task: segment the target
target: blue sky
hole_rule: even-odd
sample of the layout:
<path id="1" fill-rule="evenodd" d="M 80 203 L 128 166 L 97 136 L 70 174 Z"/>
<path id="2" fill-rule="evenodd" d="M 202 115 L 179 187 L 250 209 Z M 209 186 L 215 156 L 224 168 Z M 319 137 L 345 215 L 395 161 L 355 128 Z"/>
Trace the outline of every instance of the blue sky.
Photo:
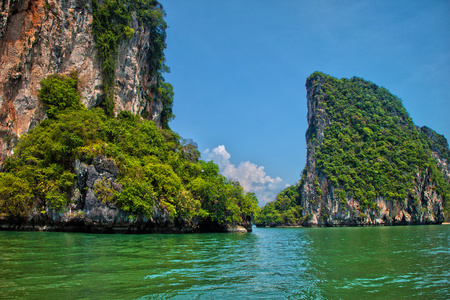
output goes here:
<path id="1" fill-rule="evenodd" d="M 426 125 L 450 139 L 450 1 L 427 0 L 421 1 L 387 1 L 271 0 L 161 0 L 166 12 L 167 34 L 166 62 L 172 73 L 165 74 L 166 80 L 174 86 L 175 98 L 174 106 L 175 120 L 170 123 L 171 128 L 184 138 L 191 138 L 197 143 L 204 159 L 214 159 L 225 176 L 239 180 L 246 189 L 257 193 L 261 205 L 274 198 L 284 186 L 297 183 L 305 164 L 306 152 L 305 134 L 307 127 L 307 116 L 305 80 L 313 71 L 321 71 L 337 78 L 358 76 L 384 87 L 401 99 L 416 125 Z"/>

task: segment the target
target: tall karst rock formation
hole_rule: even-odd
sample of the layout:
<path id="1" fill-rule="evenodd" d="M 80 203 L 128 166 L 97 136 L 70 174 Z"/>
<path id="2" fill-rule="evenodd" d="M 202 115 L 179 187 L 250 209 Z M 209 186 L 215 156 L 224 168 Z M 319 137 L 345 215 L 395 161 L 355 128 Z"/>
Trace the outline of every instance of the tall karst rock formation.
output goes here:
<path id="1" fill-rule="evenodd" d="M 89 108 L 100 105 L 104 98 L 102 87 L 102 63 L 99 58 L 95 38 L 92 32 L 93 22 L 93 1 L 89 0 L 2 0 L 0 20 L 0 163 L 12 152 L 18 137 L 33 128 L 46 117 L 45 108 L 38 97 L 41 80 L 51 74 L 66 74 L 77 71 L 79 80 L 78 88 L 82 97 L 82 102 Z M 114 100 L 115 104 L 114 113 L 124 110 L 143 115 L 159 124 L 163 104 L 154 95 L 153 88 L 156 80 L 155 71 L 152 65 L 152 50 L 149 44 L 154 31 L 150 24 L 140 21 L 136 13 L 132 11 L 129 26 L 135 34 L 129 39 L 121 39 L 119 44 L 116 63 Z"/>
<path id="2" fill-rule="evenodd" d="M 357 77 L 349 79 L 338 79 L 316 71 L 306 81 L 308 115 L 308 129 L 306 133 L 307 149 L 306 165 L 298 185 L 290 187 L 280 193 L 275 201 L 266 206 L 259 221 L 260 225 L 271 226 L 289 225 L 320 226 L 389 225 L 404 224 L 423 224 L 442 223 L 448 214 L 450 191 L 450 152 L 445 137 L 426 127 L 416 127 L 399 99 L 383 88 Z"/>
<path id="3" fill-rule="evenodd" d="M 252 194 L 245 194 L 240 186 L 225 179 L 213 163 L 200 161 L 200 153 L 194 144 L 185 142 L 167 126 L 172 117 L 173 91 L 172 85 L 164 80 L 163 73 L 168 71 L 164 57 L 166 30 L 163 6 L 154 0 L 1 0 L 0 29 L 0 230 L 34 230 L 141 233 L 158 232 L 195 232 L 204 231 L 241 232 L 251 231 L 252 215 L 258 211 L 257 200 Z"/>

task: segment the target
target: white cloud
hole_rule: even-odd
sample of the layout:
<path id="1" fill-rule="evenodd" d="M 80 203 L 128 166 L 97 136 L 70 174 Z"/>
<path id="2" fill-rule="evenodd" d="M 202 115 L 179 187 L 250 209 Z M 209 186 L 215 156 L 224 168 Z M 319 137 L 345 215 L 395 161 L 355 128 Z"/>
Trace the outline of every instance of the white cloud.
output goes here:
<path id="1" fill-rule="evenodd" d="M 259 166 L 249 161 L 242 162 L 237 166 L 230 162 L 231 155 L 227 151 L 224 145 L 220 145 L 212 150 L 206 149 L 203 153 L 204 159 L 208 161 L 211 160 L 218 165 L 221 174 L 227 178 L 239 182 L 246 192 L 254 192 L 258 198 L 260 206 L 265 205 L 266 203 L 274 200 L 276 196 L 280 191 L 288 186 L 280 177 L 273 178 L 266 174 L 264 170 L 264 166 Z"/>

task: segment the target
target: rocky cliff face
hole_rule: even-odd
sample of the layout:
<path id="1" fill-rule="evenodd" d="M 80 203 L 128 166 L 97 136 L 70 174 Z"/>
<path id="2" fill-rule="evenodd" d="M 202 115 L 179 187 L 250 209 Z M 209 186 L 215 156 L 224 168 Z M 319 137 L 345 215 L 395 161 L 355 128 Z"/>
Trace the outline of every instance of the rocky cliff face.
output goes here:
<path id="1" fill-rule="evenodd" d="M 41 80 L 51 74 L 57 73 L 66 74 L 74 71 L 78 72 L 80 93 L 84 104 L 89 108 L 96 106 L 102 101 L 102 92 L 101 66 L 91 31 L 93 19 L 91 0 L 2 0 L 0 20 L 0 163 L 7 156 L 11 154 L 18 137 L 33 128 L 46 117 L 42 102 L 37 98 Z M 135 31 L 134 37 L 120 44 L 116 69 L 115 113 L 125 110 L 135 113 L 146 111 L 149 118 L 158 123 L 163 104 L 155 98 L 152 102 L 144 100 L 146 95 L 154 98 L 151 88 L 154 83 L 149 63 L 149 48 L 150 30 L 148 26 L 139 23 L 133 13 L 131 22 L 131 26 Z"/>
<path id="2" fill-rule="evenodd" d="M 308 112 L 308 130 L 306 134 L 307 148 L 307 158 L 304 176 L 299 184 L 300 198 L 299 204 L 303 209 L 301 213 L 303 220 L 302 224 L 308 226 L 340 226 L 418 224 L 442 223 L 444 219 L 444 203 L 442 195 L 437 193 L 430 169 L 417 171 L 413 179 L 414 183 L 413 188 L 409 192 L 407 198 L 402 201 L 398 201 L 381 196 L 376 197 L 373 202 L 375 205 L 363 207 L 357 197 L 347 192 L 344 199 L 340 197 L 338 189 L 344 190 L 342 182 L 332 182 L 322 169 L 317 165 L 317 152 L 322 150 L 326 128 L 331 124 L 334 116 L 327 112 L 325 101 L 326 94 L 323 88 L 326 76 L 310 76 L 306 84 Z M 449 165 L 447 159 L 443 157 L 441 152 L 432 147 L 432 154 L 436 161 L 446 180 L 450 181 Z M 434 138 L 435 133 L 428 128 L 421 128 L 422 132 Z M 448 151 L 448 145 L 446 145 L 446 151 Z"/>

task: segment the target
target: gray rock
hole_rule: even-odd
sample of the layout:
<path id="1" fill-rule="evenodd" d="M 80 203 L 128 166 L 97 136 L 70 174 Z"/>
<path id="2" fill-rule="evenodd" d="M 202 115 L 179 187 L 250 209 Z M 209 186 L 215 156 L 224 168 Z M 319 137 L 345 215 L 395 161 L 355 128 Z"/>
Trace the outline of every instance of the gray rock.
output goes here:
<path id="1" fill-rule="evenodd" d="M 89 165 L 87 168 L 87 174 L 86 185 L 85 185 L 87 188 L 94 189 L 95 182 L 101 177 L 99 173 L 93 165 Z M 108 175 L 110 175 L 109 173 Z"/>
<path id="2" fill-rule="evenodd" d="M 86 183 L 88 170 L 88 166 L 84 163 L 77 159 L 74 164 L 76 176 L 77 176 L 77 184 L 80 190 L 81 190 L 85 187 Z"/>
<path id="3" fill-rule="evenodd" d="M 117 166 L 112 159 L 108 159 L 102 155 L 98 155 L 94 160 L 94 166 L 98 173 L 105 173 L 105 172 L 109 173 L 115 177 L 119 174 L 119 170 Z"/>

